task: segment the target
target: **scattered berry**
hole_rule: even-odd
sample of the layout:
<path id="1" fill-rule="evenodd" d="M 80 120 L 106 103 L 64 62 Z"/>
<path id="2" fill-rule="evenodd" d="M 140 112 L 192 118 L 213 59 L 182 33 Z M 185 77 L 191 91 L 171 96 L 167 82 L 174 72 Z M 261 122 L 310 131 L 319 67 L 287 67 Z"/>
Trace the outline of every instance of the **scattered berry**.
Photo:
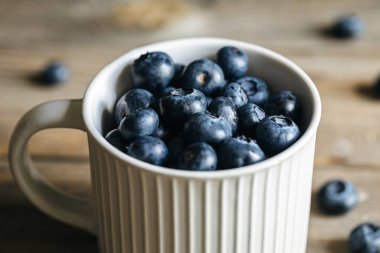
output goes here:
<path id="1" fill-rule="evenodd" d="M 370 223 L 365 223 L 361 224 L 354 228 L 349 237 L 348 244 L 351 253 L 380 253 L 380 226 Z"/>
<path id="2" fill-rule="evenodd" d="M 363 34 L 364 26 L 361 20 L 356 16 L 352 15 L 350 15 L 339 18 L 336 22 L 330 29 L 330 35 L 337 38 L 343 39 L 347 39 L 359 37 Z"/>
<path id="3" fill-rule="evenodd" d="M 320 210 L 327 214 L 336 215 L 343 214 L 349 211 L 355 207 L 358 201 L 358 193 L 355 186 L 352 182 L 348 181 L 338 180 L 333 180 L 326 183 L 320 190 L 317 197 L 318 203 Z"/>
<path id="4" fill-rule="evenodd" d="M 68 67 L 64 64 L 61 62 L 50 62 L 45 68 L 39 75 L 38 78 L 39 81 L 45 84 L 57 84 L 66 82 L 70 77 L 70 71 Z"/>

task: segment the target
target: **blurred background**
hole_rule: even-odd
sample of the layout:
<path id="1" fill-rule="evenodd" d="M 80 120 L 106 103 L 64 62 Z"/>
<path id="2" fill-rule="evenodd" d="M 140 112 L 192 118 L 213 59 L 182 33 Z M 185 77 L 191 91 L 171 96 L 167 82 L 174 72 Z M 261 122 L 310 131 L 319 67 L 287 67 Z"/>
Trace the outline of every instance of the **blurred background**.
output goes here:
<path id="1" fill-rule="evenodd" d="M 314 195 L 325 182 L 331 179 L 348 179 L 355 183 L 360 193 L 360 202 L 356 209 L 343 216 L 333 217 L 320 214 L 313 198 L 309 234 L 308 253 L 348 252 L 346 241 L 352 228 L 364 221 L 380 222 L 380 102 L 374 95 L 373 86 L 380 73 L 380 1 L 376 0 L 293 0 L 235 0 L 153 0 L 149 1 L 83 0 L 0 0 L 0 253 L 39 253 L 64 252 L 77 253 L 98 252 L 95 237 L 54 220 L 42 213 L 30 204 L 13 181 L 7 159 L 8 146 L 11 133 L 17 122 L 24 113 L 35 105 L 53 99 L 82 97 L 89 82 L 100 69 L 117 57 L 135 47 L 154 42 L 178 38 L 199 36 L 222 37 L 245 41 L 266 47 L 288 57 L 306 71 L 317 85 L 322 98 L 323 112 L 317 140 L 313 189 Z M 55 184 L 74 194 L 88 197 L 90 189 L 87 143 L 85 134 L 74 130 L 54 129 L 40 132 L 32 138 L 29 148 L 38 169 Z M 338 17 L 354 13 L 363 23 L 364 29 L 360 38 L 342 40 L 327 36 L 325 30 L 333 24 Z M 41 85 L 32 78 L 52 60 L 60 60 L 70 69 L 70 77 L 65 83 L 58 85 Z"/>

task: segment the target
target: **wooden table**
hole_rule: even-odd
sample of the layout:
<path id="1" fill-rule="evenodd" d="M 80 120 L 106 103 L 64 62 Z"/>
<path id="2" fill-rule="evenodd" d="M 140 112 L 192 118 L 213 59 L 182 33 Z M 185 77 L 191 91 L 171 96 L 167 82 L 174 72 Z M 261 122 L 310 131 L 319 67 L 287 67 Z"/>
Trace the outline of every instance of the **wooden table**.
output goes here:
<path id="1" fill-rule="evenodd" d="M 380 223 L 380 112 L 380 100 L 373 99 L 366 92 L 380 71 L 380 2 L 376 0 L 350 1 L 335 0 L 325 1 L 257 1 L 253 3 L 241 1 L 231 1 L 194 9 L 186 18 L 157 31 L 140 31 L 116 26 L 105 16 L 111 3 L 98 1 L 4 0 L 0 2 L 0 189 L 0 253 L 98 252 L 95 238 L 84 232 L 55 221 L 39 211 L 28 202 L 14 182 L 7 161 L 7 149 L 12 130 L 22 114 L 35 105 L 52 99 L 81 97 L 87 85 L 95 73 L 114 58 L 134 47 L 156 41 L 191 36 L 214 36 L 231 38 L 256 43 L 281 53 L 298 64 L 310 75 L 317 85 L 322 98 L 323 112 L 317 143 L 313 189 L 314 193 L 328 179 L 339 178 L 353 180 L 360 190 L 362 201 L 354 211 L 342 217 L 330 217 L 322 215 L 317 211 L 313 199 L 309 234 L 308 253 L 346 252 L 346 238 L 352 228 L 360 222 L 369 221 Z M 85 134 L 77 131 L 59 129 L 40 132 L 31 140 L 30 149 L 38 168 L 54 183 L 72 193 L 84 196 L 89 194 L 88 154 Z M 359 14 L 367 27 L 363 39 L 351 41 L 338 41 L 324 37 L 320 30 L 338 15 L 352 12 Z M 63 59 L 72 69 L 72 79 L 65 85 L 47 88 L 34 84 L 27 78 L 52 58 Z"/>

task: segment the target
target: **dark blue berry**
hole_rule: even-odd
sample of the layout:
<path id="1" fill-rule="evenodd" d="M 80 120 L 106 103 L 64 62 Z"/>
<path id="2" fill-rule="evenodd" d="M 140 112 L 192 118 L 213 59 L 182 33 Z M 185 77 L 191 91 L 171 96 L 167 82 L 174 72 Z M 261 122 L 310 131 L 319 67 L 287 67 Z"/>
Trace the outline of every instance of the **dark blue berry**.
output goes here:
<path id="1" fill-rule="evenodd" d="M 261 161 L 265 159 L 265 154 L 257 144 L 252 140 L 247 140 L 240 138 L 231 138 L 221 143 L 217 150 L 218 154 L 218 160 L 220 169 L 224 169 L 237 168 L 250 165 Z"/>
<path id="2" fill-rule="evenodd" d="M 107 134 L 105 137 L 106 140 L 112 145 L 116 148 L 125 153 L 127 152 L 127 143 L 122 137 L 119 130 L 118 129 L 114 129 L 107 133 Z"/>
<path id="3" fill-rule="evenodd" d="M 225 75 L 228 79 L 232 80 L 243 77 L 246 73 L 248 69 L 249 61 L 247 54 L 237 48 L 229 46 L 228 46 L 221 48 L 217 53 L 217 59 L 218 63 L 221 67 L 223 70 Z"/>
<path id="4" fill-rule="evenodd" d="M 221 117 L 217 117 L 207 114 L 195 114 L 185 123 L 184 128 L 184 136 L 189 144 L 196 142 L 206 142 L 211 145 L 216 145 L 227 139 L 232 137 L 232 131 L 230 123 L 225 119 Z"/>
<path id="5" fill-rule="evenodd" d="M 380 228 L 378 225 L 370 223 L 361 224 L 354 228 L 349 237 L 348 244 L 351 253 L 380 253 Z"/>
<path id="6" fill-rule="evenodd" d="M 269 91 L 268 87 L 264 81 L 260 79 L 253 77 L 248 76 L 239 79 L 235 82 L 239 84 L 243 89 L 246 93 L 248 97 L 248 102 L 251 103 L 258 104 L 256 105 L 262 106 L 265 104 L 269 97 Z"/>
<path id="7" fill-rule="evenodd" d="M 178 168 L 181 169 L 195 171 L 211 171 L 216 170 L 217 166 L 217 156 L 215 150 L 211 146 L 206 143 L 202 142 L 198 142 L 192 144 L 185 149 L 180 156 L 178 160 Z"/>
<path id="8" fill-rule="evenodd" d="M 225 84 L 224 75 L 222 70 L 219 65 L 208 59 L 202 59 L 191 62 L 186 68 L 182 78 L 182 87 L 188 87 L 193 88 L 201 91 L 207 96 L 211 96 L 219 91 L 223 88 Z"/>
<path id="9" fill-rule="evenodd" d="M 154 110 L 150 109 L 141 109 L 133 113 L 128 114 L 121 122 L 118 128 L 123 138 L 127 141 L 132 141 L 138 137 L 152 134 L 159 125 L 159 118 L 157 114 Z"/>
<path id="10" fill-rule="evenodd" d="M 294 121 L 298 122 L 300 115 L 300 107 L 299 102 L 297 98 L 292 92 L 287 90 L 283 90 L 272 96 L 269 99 L 265 106 L 265 110 L 268 115 L 281 115 L 292 118 Z"/>
<path id="11" fill-rule="evenodd" d="M 256 127 L 259 123 L 260 121 L 266 117 L 264 110 L 257 105 L 255 104 L 250 103 L 243 105 L 238 111 L 238 121 L 239 133 L 247 137 L 255 138 L 255 133 Z"/>
<path id="12" fill-rule="evenodd" d="M 364 26 L 361 20 L 356 16 L 352 15 L 350 15 L 339 18 L 334 25 L 330 28 L 330 32 L 331 36 L 342 39 L 346 39 L 359 37 L 363 34 Z"/>
<path id="13" fill-rule="evenodd" d="M 226 97 L 230 98 L 237 108 L 239 108 L 248 102 L 248 98 L 246 93 L 239 84 L 235 83 L 231 83 L 227 85 L 224 90 L 223 96 Z"/>
<path id="14" fill-rule="evenodd" d="M 342 214 L 347 212 L 354 208 L 358 201 L 358 193 L 355 186 L 352 182 L 348 181 L 338 180 L 333 180 L 326 183 L 320 190 L 317 197 L 318 203 L 320 210 L 327 214 L 336 215 Z"/>
<path id="15" fill-rule="evenodd" d="M 135 158 L 148 163 L 156 165 L 163 165 L 167 161 L 168 157 L 168 150 L 164 142 L 160 139 L 155 137 L 147 136 L 142 136 L 137 139 L 132 143 L 128 149 L 128 153 L 127 154 Z"/>
<path id="16" fill-rule="evenodd" d="M 180 87 L 182 75 L 185 68 L 185 65 L 181 64 L 175 64 L 175 73 L 170 84 L 170 86 L 176 87 Z"/>
<path id="17" fill-rule="evenodd" d="M 181 89 L 177 89 L 173 90 L 166 96 L 161 98 L 159 102 L 159 109 L 163 119 L 167 126 L 173 129 L 180 129 L 186 120 L 192 115 L 196 113 L 204 113 L 207 106 L 206 99 L 203 93 L 195 89 L 189 88 L 185 88 Z"/>
<path id="18" fill-rule="evenodd" d="M 166 127 L 165 128 L 161 122 L 160 123 L 156 129 L 152 132 L 153 133 L 149 135 L 155 137 L 162 139 L 167 139 L 165 138 L 169 135 L 169 131 Z"/>
<path id="19" fill-rule="evenodd" d="M 234 135 L 237 131 L 238 123 L 237 125 L 238 119 L 235 105 L 234 104 L 230 98 L 224 97 L 218 97 L 214 99 L 213 100 L 208 107 L 208 109 L 209 113 L 215 116 L 225 118 L 230 124 Z"/>
<path id="20" fill-rule="evenodd" d="M 175 90 L 176 89 L 172 86 L 168 86 L 164 88 L 160 91 L 159 97 L 163 97 L 169 95 L 171 91 Z"/>
<path id="21" fill-rule="evenodd" d="M 152 107 L 155 101 L 155 99 L 153 95 L 149 92 L 145 90 L 141 89 L 132 89 L 125 94 L 120 98 L 116 104 L 114 112 L 115 121 L 118 126 L 124 117 L 130 113 L 133 113 L 140 109 L 148 108 Z"/>
<path id="22" fill-rule="evenodd" d="M 148 90 L 153 93 L 157 93 L 163 88 L 167 86 L 171 81 L 175 73 L 175 66 L 174 62 L 171 57 L 167 54 L 162 52 L 150 52 L 140 56 L 137 60 L 135 60 L 132 66 L 132 79 L 133 83 L 136 87 L 141 88 Z"/>
<path id="23" fill-rule="evenodd" d="M 260 146 L 265 152 L 267 154 L 271 155 L 275 155 L 283 151 L 297 141 L 301 134 L 301 133 L 297 125 L 293 122 L 291 118 L 283 116 L 270 116 L 265 118 L 256 126 L 256 130 L 255 135 L 257 142 Z"/>
<path id="24" fill-rule="evenodd" d="M 60 62 L 53 62 L 49 64 L 48 64 L 38 77 L 39 81 L 45 84 L 57 84 L 66 82 L 70 77 L 70 71 L 68 67 L 64 64 Z"/>

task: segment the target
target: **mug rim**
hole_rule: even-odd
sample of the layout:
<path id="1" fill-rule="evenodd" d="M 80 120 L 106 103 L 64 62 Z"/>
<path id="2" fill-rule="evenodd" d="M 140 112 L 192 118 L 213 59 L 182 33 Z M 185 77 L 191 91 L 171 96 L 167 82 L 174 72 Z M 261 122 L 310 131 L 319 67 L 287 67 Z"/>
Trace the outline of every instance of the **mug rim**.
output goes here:
<path id="1" fill-rule="evenodd" d="M 205 179 L 203 180 L 231 177 L 238 177 L 253 173 L 270 168 L 292 156 L 305 146 L 308 142 L 316 133 L 321 117 L 321 103 L 319 93 L 315 85 L 308 75 L 297 65 L 285 57 L 273 51 L 251 43 L 235 40 L 221 38 L 205 37 L 197 37 L 195 38 L 188 38 L 171 40 L 150 44 L 130 50 L 117 58 L 100 70 L 92 80 L 88 86 L 83 97 L 82 114 L 87 131 L 96 141 L 101 147 L 109 152 L 115 157 L 124 162 L 147 172 L 174 177 L 184 178 Z M 131 56 L 144 51 L 148 51 L 152 47 L 156 48 L 170 44 L 192 43 L 200 41 L 211 44 L 227 45 L 228 44 L 238 47 L 243 47 L 260 53 L 266 57 L 278 62 L 294 73 L 300 78 L 310 91 L 310 97 L 312 100 L 312 114 L 311 119 L 305 131 L 299 139 L 287 149 L 276 155 L 258 163 L 242 167 L 224 170 L 208 171 L 194 171 L 182 170 L 155 165 L 147 163 L 132 157 L 120 151 L 107 142 L 100 132 L 96 128 L 91 115 L 91 96 L 97 79 L 115 66 L 127 56 Z"/>

